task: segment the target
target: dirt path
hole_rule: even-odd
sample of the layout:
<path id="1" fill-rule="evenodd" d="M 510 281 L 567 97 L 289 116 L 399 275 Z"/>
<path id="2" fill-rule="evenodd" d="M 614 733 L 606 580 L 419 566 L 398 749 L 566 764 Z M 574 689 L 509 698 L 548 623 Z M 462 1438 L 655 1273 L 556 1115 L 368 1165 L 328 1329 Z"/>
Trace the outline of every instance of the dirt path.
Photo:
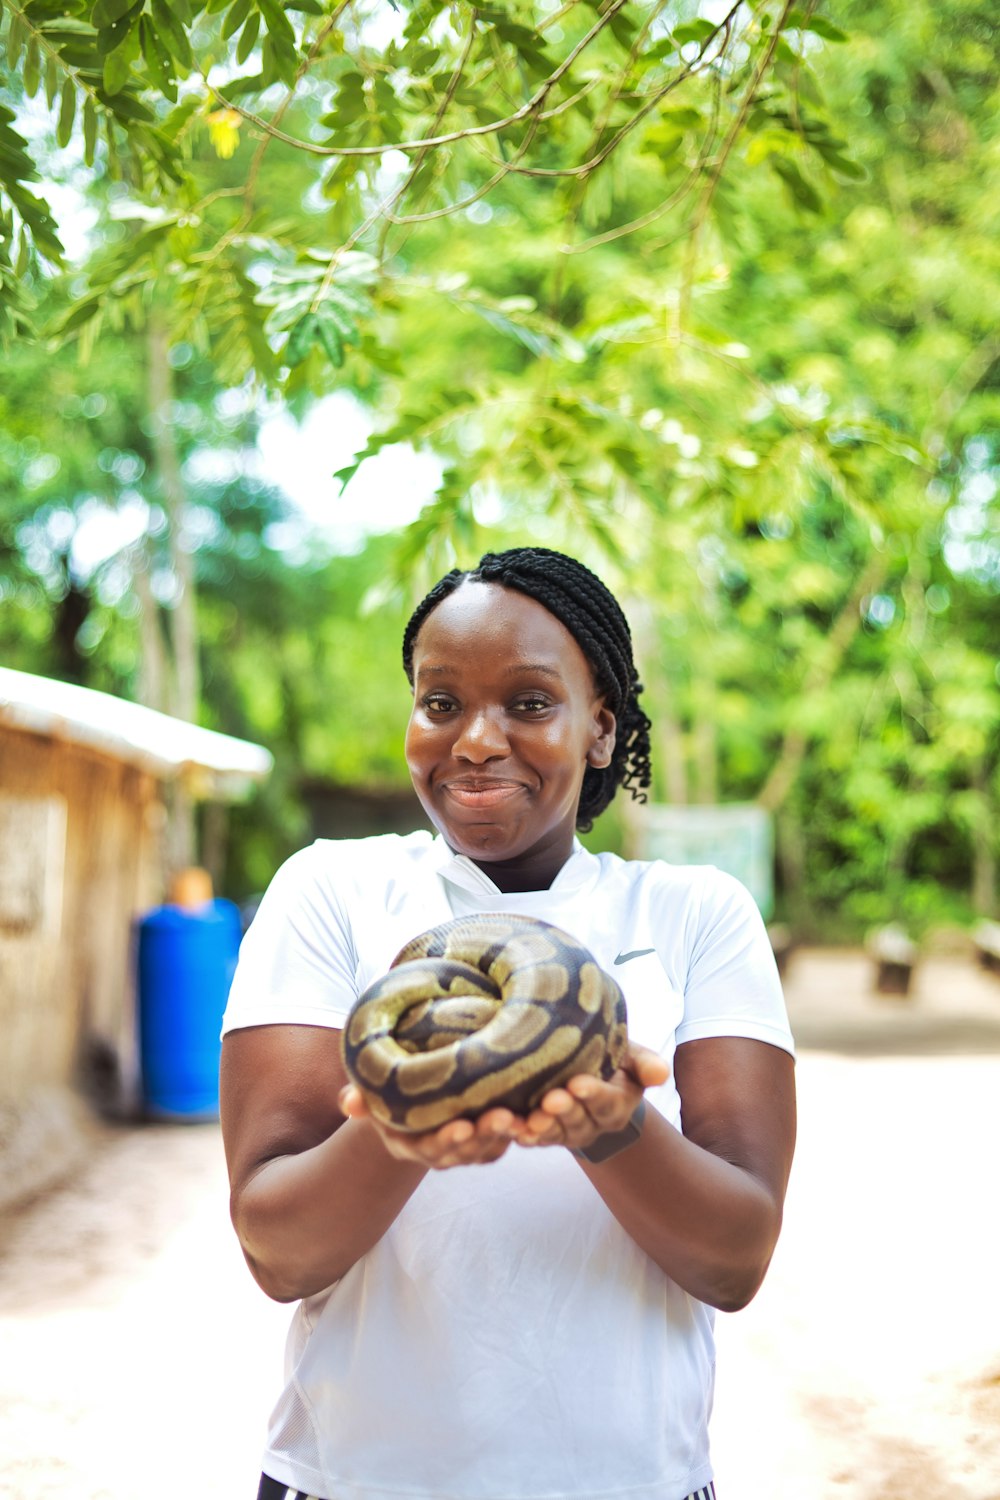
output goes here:
<path id="1" fill-rule="evenodd" d="M 1000 1500 L 1000 1214 L 994 1152 L 1000 1113 L 1000 982 L 955 959 L 925 964 L 912 1002 L 875 999 L 863 954 L 801 953 L 793 960 L 785 987 L 800 1043 L 800 1142 L 782 1241 L 763 1292 L 745 1313 L 719 1318 L 719 1391 L 713 1433 L 722 1500 Z M 91 1164 L 78 1178 L 16 1217 L 0 1240 L 0 1500 L 178 1500 L 188 1475 L 205 1500 L 249 1500 L 255 1489 L 263 1422 L 274 1395 L 288 1313 L 256 1292 L 228 1227 L 221 1150 L 216 1126 L 98 1130 Z"/>

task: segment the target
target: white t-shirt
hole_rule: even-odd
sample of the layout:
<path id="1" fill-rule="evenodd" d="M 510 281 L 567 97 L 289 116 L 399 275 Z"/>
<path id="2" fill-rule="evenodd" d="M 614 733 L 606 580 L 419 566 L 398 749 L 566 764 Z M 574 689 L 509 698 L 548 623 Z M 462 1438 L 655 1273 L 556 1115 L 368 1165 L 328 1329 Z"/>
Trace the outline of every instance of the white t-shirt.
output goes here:
<path id="1" fill-rule="evenodd" d="M 285 1388 L 272 1415 L 263 1467 L 277 1481 L 331 1500 L 651 1500 L 681 1500 L 711 1480 L 707 1430 L 714 1376 L 713 1313 L 667 1277 L 621 1228 L 568 1151 L 511 1147 L 497 1163 L 428 1173 L 381 1240 L 338 1283 L 299 1304 L 287 1339 Z M 758 910 L 742 885 L 715 869 L 628 861 L 576 847 L 549 891 L 502 894 L 482 870 L 427 833 L 317 843 L 293 856 L 276 875 L 244 940 L 223 1030 L 280 1022 L 341 1027 L 355 998 L 417 933 L 451 917 L 480 912 L 523 913 L 554 923 L 583 941 L 624 990 L 631 1038 L 671 1058 L 676 1044 L 725 1034 L 793 1048 L 771 948 Z M 680 1129 L 680 1099 L 672 1081 L 647 1093 L 648 1102 Z"/>

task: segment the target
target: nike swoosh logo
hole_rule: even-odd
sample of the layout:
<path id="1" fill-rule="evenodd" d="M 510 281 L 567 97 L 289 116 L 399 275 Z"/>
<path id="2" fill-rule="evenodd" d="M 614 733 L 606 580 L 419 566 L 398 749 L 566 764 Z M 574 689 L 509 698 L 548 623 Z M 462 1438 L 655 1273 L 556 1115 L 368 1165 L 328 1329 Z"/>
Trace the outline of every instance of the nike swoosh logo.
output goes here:
<path id="1" fill-rule="evenodd" d="M 639 957 L 654 953 L 656 950 L 653 948 L 638 950 L 633 950 L 625 954 L 620 953 L 613 961 L 614 966 L 617 966 Z"/>

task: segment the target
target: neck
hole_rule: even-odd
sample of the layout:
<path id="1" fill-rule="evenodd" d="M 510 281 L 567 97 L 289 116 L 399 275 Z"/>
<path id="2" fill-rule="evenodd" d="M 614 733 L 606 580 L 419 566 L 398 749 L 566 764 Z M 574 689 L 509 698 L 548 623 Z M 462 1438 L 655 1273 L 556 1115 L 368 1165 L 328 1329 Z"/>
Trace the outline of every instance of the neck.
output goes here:
<path id="1" fill-rule="evenodd" d="M 571 847 L 558 856 L 551 851 L 542 851 L 509 861 L 473 859 L 474 863 L 491 879 L 501 892 L 513 894 L 531 891 L 541 891 L 549 889 L 573 852 Z"/>

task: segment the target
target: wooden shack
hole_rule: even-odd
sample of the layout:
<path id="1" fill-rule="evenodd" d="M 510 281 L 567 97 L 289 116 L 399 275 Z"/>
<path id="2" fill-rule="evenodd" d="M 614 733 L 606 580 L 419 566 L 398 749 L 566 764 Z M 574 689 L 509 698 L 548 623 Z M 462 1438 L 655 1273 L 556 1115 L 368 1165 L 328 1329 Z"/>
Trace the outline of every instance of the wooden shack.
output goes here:
<path id="1" fill-rule="evenodd" d="M 134 940 L 136 918 L 164 900 L 165 795 L 171 782 L 180 782 L 196 796 L 217 801 L 237 800 L 270 772 L 271 756 L 258 746 L 192 725 L 103 693 L 0 667 L 0 1158 L 0 1206 L 41 1190 L 70 1167 L 86 1142 L 89 1095 L 113 1111 L 126 1114 L 138 1096 Z"/>

